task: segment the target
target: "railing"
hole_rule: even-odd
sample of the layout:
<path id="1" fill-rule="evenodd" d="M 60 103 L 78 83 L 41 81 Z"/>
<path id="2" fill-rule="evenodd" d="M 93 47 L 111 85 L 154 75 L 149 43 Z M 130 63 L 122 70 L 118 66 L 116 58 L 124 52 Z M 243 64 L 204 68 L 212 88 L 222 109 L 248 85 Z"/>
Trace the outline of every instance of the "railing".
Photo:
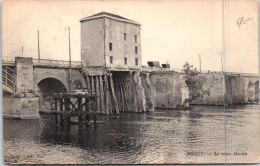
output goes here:
<path id="1" fill-rule="evenodd" d="M 183 73 L 183 69 L 177 68 L 169 68 L 155 67 L 146 66 L 142 66 L 143 71 L 173 71 L 181 73 Z"/>
<path id="2" fill-rule="evenodd" d="M 15 57 L 2 56 L 2 62 L 15 62 Z"/>
<path id="3" fill-rule="evenodd" d="M 33 63 L 36 65 L 55 65 L 68 66 L 70 65 L 70 61 L 57 60 L 43 59 L 33 59 Z M 74 67 L 81 67 L 81 62 L 79 61 L 71 61 L 71 66 Z"/>
<path id="4" fill-rule="evenodd" d="M 15 85 L 14 81 L 14 77 L 15 73 L 13 69 L 9 67 L 5 66 L 3 66 L 2 69 L 2 83 L 13 90 L 14 92 L 14 86 L 15 88 L 14 84 Z"/>
<path id="5" fill-rule="evenodd" d="M 43 59 L 33 59 L 33 63 L 37 65 L 54 65 L 69 66 L 70 64 L 70 62 L 69 61 L 59 60 Z M 2 63 L 14 63 L 15 61 L 15 57 L 2 56 Z M 81 61 L 71 61 L 71 66 L 76 67 L 81 67 Z"/>

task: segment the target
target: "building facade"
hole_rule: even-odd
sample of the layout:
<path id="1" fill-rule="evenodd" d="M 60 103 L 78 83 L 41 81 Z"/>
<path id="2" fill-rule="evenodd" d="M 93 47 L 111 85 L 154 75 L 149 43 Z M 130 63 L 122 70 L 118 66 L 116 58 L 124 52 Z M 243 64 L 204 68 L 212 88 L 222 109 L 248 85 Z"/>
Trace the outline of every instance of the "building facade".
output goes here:
<path id="1" fill-rule="evenodd" d="M 88 67 L 105 67 L 108 69 L 114 70 L 118 69 L 122 70 L 137 69 L 141 69 L 142 65 L 141 52 L 141 45 L 140 24 L 134 21 L 124 18 L 120 16 L 104 12 L 84 18 L 80 20 L 81 24 L 81 58 L 83 62 Z"/>

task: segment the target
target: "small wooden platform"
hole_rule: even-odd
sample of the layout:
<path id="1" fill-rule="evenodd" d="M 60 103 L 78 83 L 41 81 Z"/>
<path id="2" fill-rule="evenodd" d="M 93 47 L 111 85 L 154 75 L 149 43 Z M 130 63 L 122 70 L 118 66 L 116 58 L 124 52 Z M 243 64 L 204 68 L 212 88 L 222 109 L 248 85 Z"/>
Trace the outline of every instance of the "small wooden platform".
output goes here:
<path id="1" fill-rule="evenodd" d="M 93 118 L 94 124 L 96 124 L 96 119 L 99 114 L 99 112 L 97 112 L 97 99 L 98 95 L 90 94 L 84 94 L 64 93 L 53 93 L 52 96 L 54 97 L 55 103 L 55 108 L 54 110 L 50 110 L 50 114 L 51 113 L 55 114 L 55 121 L 58 125 L 58 123 L 62 124 L 65 123 L 70 124 L 70 118 L 74 116 L 78 116 L 78 123 L 79 125 L 83 125 L 83 120 L 86 121 L 90 122 L 90 116 L 94 117 Z"/>

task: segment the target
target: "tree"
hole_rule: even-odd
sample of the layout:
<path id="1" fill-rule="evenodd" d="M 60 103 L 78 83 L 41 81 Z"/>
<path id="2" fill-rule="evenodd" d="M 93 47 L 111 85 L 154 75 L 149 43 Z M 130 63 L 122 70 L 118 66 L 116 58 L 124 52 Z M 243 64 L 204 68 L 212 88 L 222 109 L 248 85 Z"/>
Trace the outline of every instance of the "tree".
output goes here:
<path id="1" fill-rule="evenodd" d="M 187 104 L 193 101 L 193 100 L 197 100 L 198 98 L 202 98 L 205 94 L 209 95 L 211 93 L 208 91 L 204 91 L 203 88 L 203 81 L 205 80 L 204 77 L 200 76 L 198 71 L 195 69 L 196 70 L 191 69 L 193 68 L 193 65 L 190 65 L 187 61 L 183 66 L 183 70 L 185 73 L 185 83 L 187 84 L 189 91 L 189 98 L 185 99 L 183 103 L 183 107 L 186 109 L 187 108 Z"/>

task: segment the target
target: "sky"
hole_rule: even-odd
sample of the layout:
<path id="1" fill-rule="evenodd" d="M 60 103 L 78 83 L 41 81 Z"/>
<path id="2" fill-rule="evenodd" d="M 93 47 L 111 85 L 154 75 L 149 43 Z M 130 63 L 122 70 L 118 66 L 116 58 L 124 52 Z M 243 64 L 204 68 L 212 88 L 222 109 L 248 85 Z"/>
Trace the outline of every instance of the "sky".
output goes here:
<path id="1" fill-rule="evenodd" d="M 141 44 L 142 64 L 147 66 L 147 61 L 158 61 L 162 64 L 168 62 L 172 68 L 181 68 L 187 61 L 199 70 L 199 54 L 201 57 L 201 70 L 222 71 L 221 58 L 222 53 L 224 57 L 224 70 L 233 72 L 258 73 L 259 68 L 258 45 L 258 5 L 256 0 L 224 0 L 225 2 L 221 0 L 149 0 L 123 0 L 119 1 L 113 0 L 104 1 L 62 0 L 9 0 L 3 2 L 2 17 L 2 56 L 7 57 L 23 56 L 36 58 L 38 57 L 37 30 L 39 30 L 40 38 L 40 49 L 41 59 L 46 59 L 69 60 L 69 53 L 68 34 L 67 27 L 70 26 L 71 34 L 71 52 L 73 61 L 80 61 L 80 19 L 103 11 L 119 15 L 126 18 L 133 20 L 141 24 Z M 225 14 L 223 19 L 223 4 L 225 9 Z M 223 31 L 223 20 L 224 20 L 225 31 Z M 227 48 L 223 51 L 223 45 Z M 223 34 L 227 37 L 223 39 Z"/>

